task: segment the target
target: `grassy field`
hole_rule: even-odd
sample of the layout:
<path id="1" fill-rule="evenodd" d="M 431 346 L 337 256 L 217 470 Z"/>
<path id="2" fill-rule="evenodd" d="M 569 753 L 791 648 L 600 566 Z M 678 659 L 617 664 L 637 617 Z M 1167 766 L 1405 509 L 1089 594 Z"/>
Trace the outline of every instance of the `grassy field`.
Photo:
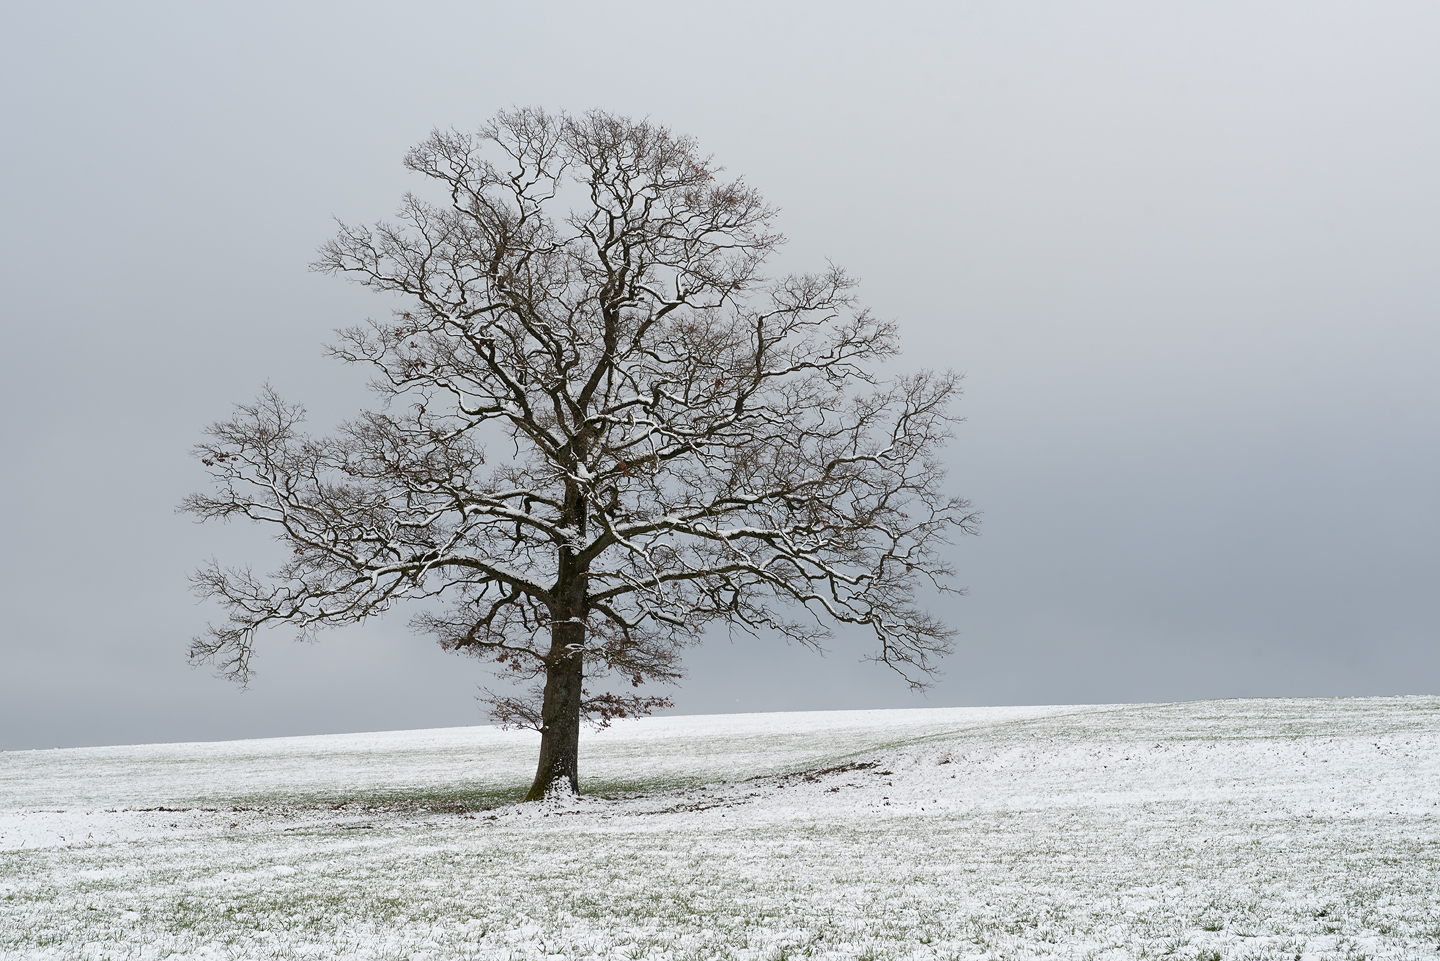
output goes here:
<path id="1" fill-rule="evenodd" d="M 0 754 L 0 958 L 949 958 L 1440 959 L 1440 698 L 1330 700 L 1241 700 L 1160 705 L 849 712 L 647 719 L 584 737 L 585 799 L 566 804 L 517 805 L 534 767 L 535 735 L 487 728 Z"/>

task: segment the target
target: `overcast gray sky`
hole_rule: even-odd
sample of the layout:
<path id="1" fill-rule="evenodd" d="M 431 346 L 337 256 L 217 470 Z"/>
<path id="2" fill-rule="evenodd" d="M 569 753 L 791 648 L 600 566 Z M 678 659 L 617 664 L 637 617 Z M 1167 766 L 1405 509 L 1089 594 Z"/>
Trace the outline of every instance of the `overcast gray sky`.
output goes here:
<path id="1" fill-rule="evenodd" d="M 197 525 L 172 510 L 205 476 L 188 454 L 203 428 L 270 381 L 323 428 L 368 402 L 362 375 L 322 356 L 330 331 L 386 309 L 356 287 L 305 270 L 336 216 L 357 222 L 388 216 L 412 183 L 399 161 L 434 126 L 473 126 L 511 104 L 631 113 L 688 133 L 782 209 L 783 269 L 813 269 L 829 256 L 862 278 L 865 303 L 902 324 L 909 363 L 966 371 L 965 423 L 948 453 L 953 487 L 985 511 L 984 534 L 953 549 L 969 597 L 940 607 L 961 635 L 944 677 L 924 700 L 860 657 L 860 640 L 841 636 L 826 659 L 770 642 L 714 642 L 692 654 L 680 712 L 1163 700 L 1235 696 L 1437 693 L 1440 684 L 1440 7 L 1429 3 L 846 4 L 842 3 L 352 3 L 11 4 L 0 39 L 0 466 L 0 749 L 481 724 L 483 668 L 407 633 L 404 615 L 295 646 L 283 632 L 265 637 L 248 693 L 185 665 L 187 639 L 216 614 L 189 595 L 185 574 L 207 556 L 266 565 L 280 554 L 258 531 Z"/>

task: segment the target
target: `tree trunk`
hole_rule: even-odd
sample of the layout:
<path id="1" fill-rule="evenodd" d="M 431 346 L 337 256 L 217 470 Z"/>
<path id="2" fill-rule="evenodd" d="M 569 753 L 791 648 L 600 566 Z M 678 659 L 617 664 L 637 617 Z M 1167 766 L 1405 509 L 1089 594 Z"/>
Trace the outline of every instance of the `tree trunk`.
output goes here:
<path id="1" fill-rule="evenodd" d="M 557 795 L 578 795 L 578 748 L 583 675 L 583 650 L 586 624 L 579 618 L 553 621 L 552 638 L 543 697 L 540 757 L 534 781 L 525 801 L 534 801 Z"/>

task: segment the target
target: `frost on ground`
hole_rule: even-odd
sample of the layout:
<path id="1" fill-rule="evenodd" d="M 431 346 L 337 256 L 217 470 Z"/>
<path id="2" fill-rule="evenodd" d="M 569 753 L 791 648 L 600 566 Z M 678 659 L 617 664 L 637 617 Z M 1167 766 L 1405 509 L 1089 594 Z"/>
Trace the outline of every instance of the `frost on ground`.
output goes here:
<path id="1" fill-rule="evenodd" d="M 647 719 L 588 736 L 581 765 L 592 794 L 571 804 L 516 805 L 534 762 L 534 736 L 482 728 L 349 736 L 0 754 L 0 958 L 1078 958 L 1440 958 L 1440 697 L 1348 700 L 1246 700 L 1165 705 L 856 712 Z"/>

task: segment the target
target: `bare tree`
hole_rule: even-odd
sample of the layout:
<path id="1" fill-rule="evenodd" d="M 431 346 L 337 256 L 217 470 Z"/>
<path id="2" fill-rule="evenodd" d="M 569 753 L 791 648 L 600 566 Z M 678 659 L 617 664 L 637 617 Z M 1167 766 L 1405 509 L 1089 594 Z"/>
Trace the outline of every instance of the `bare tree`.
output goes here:
<path id="1" fill-rule="evenodd" d="M 943 495 L 935 451 L 948 438 L 958 377 L 930 372 L 883 381 L 874 369 L 897 351 L 896 327 L 856 307 L 853 281 L 840 269 L 768 281 L 760 270 L 783 239 L 771 229 L 775 211 L 741 181 L 726 181 L 692 141 L 656 126 L 598 112 L 573 117 L 526 109 L 502 113 L 477 133 L 437 132 L 407 155 L 405 166 L 445 189 L 443 204 L 406 195 L 395 223 L 341 228 L 314 266 L 402 299 L 391 319 L 340 332 L 333 356 L 369 367 L 385 404 L 320 439 L 302 433 L 303 411 L 270 392 L 212 428 L 197 452 L 213 476 L 215 493 L 192 495 L 181 507 L 203 519 L 241 516 L 270 524 L 293 553 L 266 579 L 212 564 L 195 574 L 196 589 L 227 607 L 230 621 L 195 639 L 190 654 L 246 679 L 257 630 L 284 622 L 306 632 L 371 617 L 401 600 L 430 599 L 413 623 L 447 648 L 473 653 L 536 683 L 533 699 L 494 696 L 498 719 L 538 727 L 543 739 L 530 799 L 577 789 L 579 721 L 645 713 L 668 702 L 632 689 L 680 677 L 679 651 L 714 621 L 819 647 L 834 623 L 866 626 L 878 641 L 875 657 L 921 687 L 950 645 L 950 632 L 915 603 L 919 584 L 946 590 L 951 572 L 936 552 L 949 532 L 973 532 L 977 521 L 966 501 Z M 608 677 L 633 685 L 629 694 L 583 686 Z"/>

